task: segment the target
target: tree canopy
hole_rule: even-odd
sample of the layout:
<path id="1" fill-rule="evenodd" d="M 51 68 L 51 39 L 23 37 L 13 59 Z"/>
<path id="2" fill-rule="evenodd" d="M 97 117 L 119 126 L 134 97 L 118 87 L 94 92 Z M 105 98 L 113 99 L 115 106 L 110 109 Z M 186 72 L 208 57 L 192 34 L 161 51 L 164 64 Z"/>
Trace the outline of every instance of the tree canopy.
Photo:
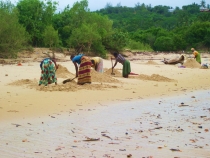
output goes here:
<path id="1" fill-rule="evenodd" d="M 209 4 L 202 0 L 200 4 L 193 3 L 182 7 L 183 8 L 158 5 L 153 7 L 149 5 L 137 3 L 134 7 L 127 7 L 120 4 L 113 6 L 109 3 L 102 9 L 92 12 L 88 7 L 88 0 L 83 0 L 75 3 L 71 8 L 68 4 L 61 12 L 56 12 L 58 3 L 51 0 L 44 1 L 40 0 L 19 0 L 16 6 L 9 1 L 0 1 L 0 57 L 15 57 L 15 52 L 28 46 L 37 47 L 63 47 L 72 49 L 78 52 L 92 52 L 100 56 L 105 56 L 107 51 L 120 51 L 124 49 L 137 49 L 141 51 L 174 51 L 187 50 L 191 47 L 204 50 L 209 50 L 210 44 L 210 12 L 200 12 L 200 7 L 209 8 Z"/>

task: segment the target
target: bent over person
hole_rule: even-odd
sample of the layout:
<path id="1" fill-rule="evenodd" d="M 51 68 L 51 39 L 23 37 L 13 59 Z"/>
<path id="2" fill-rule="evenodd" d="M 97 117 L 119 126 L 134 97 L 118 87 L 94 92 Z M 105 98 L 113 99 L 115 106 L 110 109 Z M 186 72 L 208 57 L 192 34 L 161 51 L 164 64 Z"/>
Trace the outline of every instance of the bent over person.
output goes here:
<path id="1" fill-rule="evenodd" d="M 201 64 L 201 58 L 200 53 L 193 48 L 191 48 L 192 53 L 193 51 L 194 59 L 196 59 L 197 62 Z"/>
<path id="2" fill-rule="evenodd" d="M 114 59 L 116 60 L 114 66 L 113 65 L 112 69 L 116 66 L 118 62 L 122 64 L 123 66 L 122 72 L 122 76 L 125 78 L 129 78 L 128 77 L 131 72 L 130 62 L 126 59 L 120 54 L 115 52 L 114 54 L 113 54 L 115 58 Z"/>
<path id="3" fill-rule="evenodd" d="M 85 56 L 82 54 L 78 55 L 71 55 L 70 59 L 71 59 L 75 67 L 76 73 L 76 77 L 78 77 L 78 81 L 77 84 L 82 85 L 86 83 L 91 83 L 91 66 L 92 64 L 89 58 L 90 57 Z M 79 69 L 78 67 L 79 65 Z"/>
<path id="4" fill-rule="evenodd" d="M 100 73 L 103 73 L 103 59 L 99 57 L 93 57 L 91 58 L 92 66 L 95 70 L 96 71 Z"/>
<path id="5" fill-rule="evenodd" d="M 58 65 L 56 63 L 55 59 L 47 58 L 45 58 L 45 59 L 41 61 L 40 65 L 41 71 L 41 76 L 39 82 L 39 86 L 43 84 L 43 85 L 47 86 L 49 84 L 55 83 L 57 86 L 57 82 L 56 71 L 58 69 Z"/>

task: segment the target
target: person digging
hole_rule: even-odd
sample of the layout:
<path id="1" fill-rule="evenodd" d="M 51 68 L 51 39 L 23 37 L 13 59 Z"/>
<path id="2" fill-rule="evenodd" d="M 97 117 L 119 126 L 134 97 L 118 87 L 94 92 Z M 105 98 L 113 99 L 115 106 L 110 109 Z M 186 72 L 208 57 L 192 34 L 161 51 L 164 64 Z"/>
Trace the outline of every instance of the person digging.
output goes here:
<path id="1" fill-rule="evenodd" d="M 111 60 L 116 60 L 114 66 L 112 66 L 112 70 L 113 70 L 115 66 L 116 66 L 118 62 L 122 64 L 123 66 L 122 72 L 122 76 L 125 78 L 128 78 L 129 75 L 139 75 L 131 72 L 130 61 L 126 59 L 120 54 L 116 52 L 114 54 L 113 52 L 114 58 L 111 58 Z"/>

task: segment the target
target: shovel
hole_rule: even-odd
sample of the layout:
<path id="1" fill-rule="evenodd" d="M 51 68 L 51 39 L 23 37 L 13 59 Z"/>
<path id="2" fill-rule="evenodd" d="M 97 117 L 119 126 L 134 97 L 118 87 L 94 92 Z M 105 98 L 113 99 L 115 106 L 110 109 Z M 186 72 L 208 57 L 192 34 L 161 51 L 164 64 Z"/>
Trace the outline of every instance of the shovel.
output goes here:
<path id="1" fill-rule="evenodd" d="M 115 75 L 115 73 L 113 71 L 113 63 L 111 58 L 112 68 L 112 70 L 111 75 Z"/>
<path id="2" fill-rule="evenodd" d="M 73 81 L 75 78 L 78 78 L 76 77 L 72 78 L 74 79 L 67 79 L 63 81 L 63 84 L 65 84 L 65 83 Z"/>

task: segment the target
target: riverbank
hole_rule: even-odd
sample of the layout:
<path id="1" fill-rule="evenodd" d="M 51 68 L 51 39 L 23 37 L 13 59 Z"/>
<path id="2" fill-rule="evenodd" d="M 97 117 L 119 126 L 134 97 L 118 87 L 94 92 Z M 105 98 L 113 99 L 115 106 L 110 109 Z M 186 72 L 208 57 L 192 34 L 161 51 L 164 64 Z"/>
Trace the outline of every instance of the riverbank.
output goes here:
<path id="1" fill-rule="evenodd" d="M 58 77 L 58 86 L 51 85 L 47 87 L 38 87 L 38 81 L 40 74 L 39 63 L 31 61 L 20 64 L 6 65 L 0 65 L 1 76 L 0 87 L 1 87 L 0 96 L 0 116 L 2 139 L 5 138 L 1 145 L 1 150 L 5 150 L 6 157 L 18 157 L 44 157 L 48 156 L 61 157 L 66 155 L 71 156 L 77 155 L 76 157 L 87 154 L 89 158 L 94 155 L 95 149 L 96 142 L 91 142 L 91 147 L 85 143 L 81 143 L 86 136 L 96 138 L 100 137 L 104 142 L 106 137 L 102 139 L 100 132 L 104 132 L 109 127 L 115 129 L 112 118 L 116 117 L 118 123 L 116 131 L 121 132 L 123 140 L 131 140 L 128 135 L 124 135 L 128 129 L 129 122 L 123 119 L 131 120 L 135 119 L 130 112 L 126 113 L 121 110 L 128 111 L 125 107 L 129 106 L 131 101 L 137 101 L 135 100 L 146 101 L 152 98 L 161 99 L 173 96 L 183 95 L 200 90 L 208 90 L 210 86 L 209 78 L 210 74 L 210 69 L 190 68 L 179 68 L 178 65 L 165 65 L 159 60 L 137 60 L 131 61 L 132 72 L 139 74 L 139 77 L 131 77 L 127 79 L 120 77 L 117 74 L 121 72 L 122 65 L 118 64 L 116 68 L 116 77 L 106 73 L 106 76 L 99 76 L 94 73 L 94 81 L 91 85 L 77 86 L 75 82 L 63 85 L 62 81 L 67 78 L 73 78 L 75 73 L 74 66 L 71 62 L 58 62 L 62 68 Z M 100 151 L 105 154 L 112 150 L 116 154 L 114 157 L 118 157 L 116 150 L 112 149 L 119 145 L 113 144 L 107 148 L 103 149 L 104 145 L 103 142 Z M 137 110 L 143 121 L 150 118 L 143 114 L 141 110 L 145 105 L 141 103 Z M 165 106 L 157 107 L 154 105 L 154 109 L 150 110 L 157 116 L 156 110 L 165 111 L 170 111 Z M 145 153 L 145 152 L 152 153 L 152 148 L 143 147 L 144 152 L 143 156 L 151 156 L 158 157 L 160 156 Z M 110 60 L 104 60 L 104 68 L 108 71 L 111 66 Z M 106 109 L 107 106 L 113 105 L 113 103 L 122 103 L 122 110 L 121 105 L 116 107 Z M 133 145 L 140 149 L 133 138 L 126 146 Z M 134 155 L 138 154 L 139 150 L 136 152 L 123 152 L 124 156 L 129 153 Z M 103 114 L 100 108 L 104 109 L 107 115 L 100 118 Z M 175 120 L 177 116 L 171 114 L 170 118 Z M 117 150 L 124 150 L 125 146 L 120 146 Z M 68 145 L 61 143 L 69 139 Z M 196 98 L 192 101 L 198 102 L 200 98 Z M 135 122 L 132 126 L 133 131 L 136 126 Z M 89 128 L 92 128 L 88 133 L 84 132 Z M 96 128 L 98 132 L 96 136 L 94 132 Z M 199 104 L 195 104 L 194 111 Z M 85 118 L 89 119 L 87 125 Z M 87 145 L 86 149 L 80 147 Z M 149 107 L 153 108 L 153 104 L 149 105 Z M 170 133 L 164 133 L 163 135 L 172 134 Z M 118 135 L 114 134 L 115 140 Z M 181 103 L 180 99 L 176 105 Z M 179 135 L 173 139 L 174 142 Z M 179 137 L 183 138 L 186 136 L 182 135 Z M 195 152 L 190 149 L 188 152 Z M 186 152 L 182 157 L 187 156 Z M 168 120 L 165 116 L 163 120 Z M 78 141 L 80 145 L 76 145 Z M 164 147 L 163 143 L 160 147 Z M 157 152 L 160 151 L 155 148 Z M 47 153 L 48 150 L 52 151 Z M 120 111 L 118 116 L 118 110 Z"/>

